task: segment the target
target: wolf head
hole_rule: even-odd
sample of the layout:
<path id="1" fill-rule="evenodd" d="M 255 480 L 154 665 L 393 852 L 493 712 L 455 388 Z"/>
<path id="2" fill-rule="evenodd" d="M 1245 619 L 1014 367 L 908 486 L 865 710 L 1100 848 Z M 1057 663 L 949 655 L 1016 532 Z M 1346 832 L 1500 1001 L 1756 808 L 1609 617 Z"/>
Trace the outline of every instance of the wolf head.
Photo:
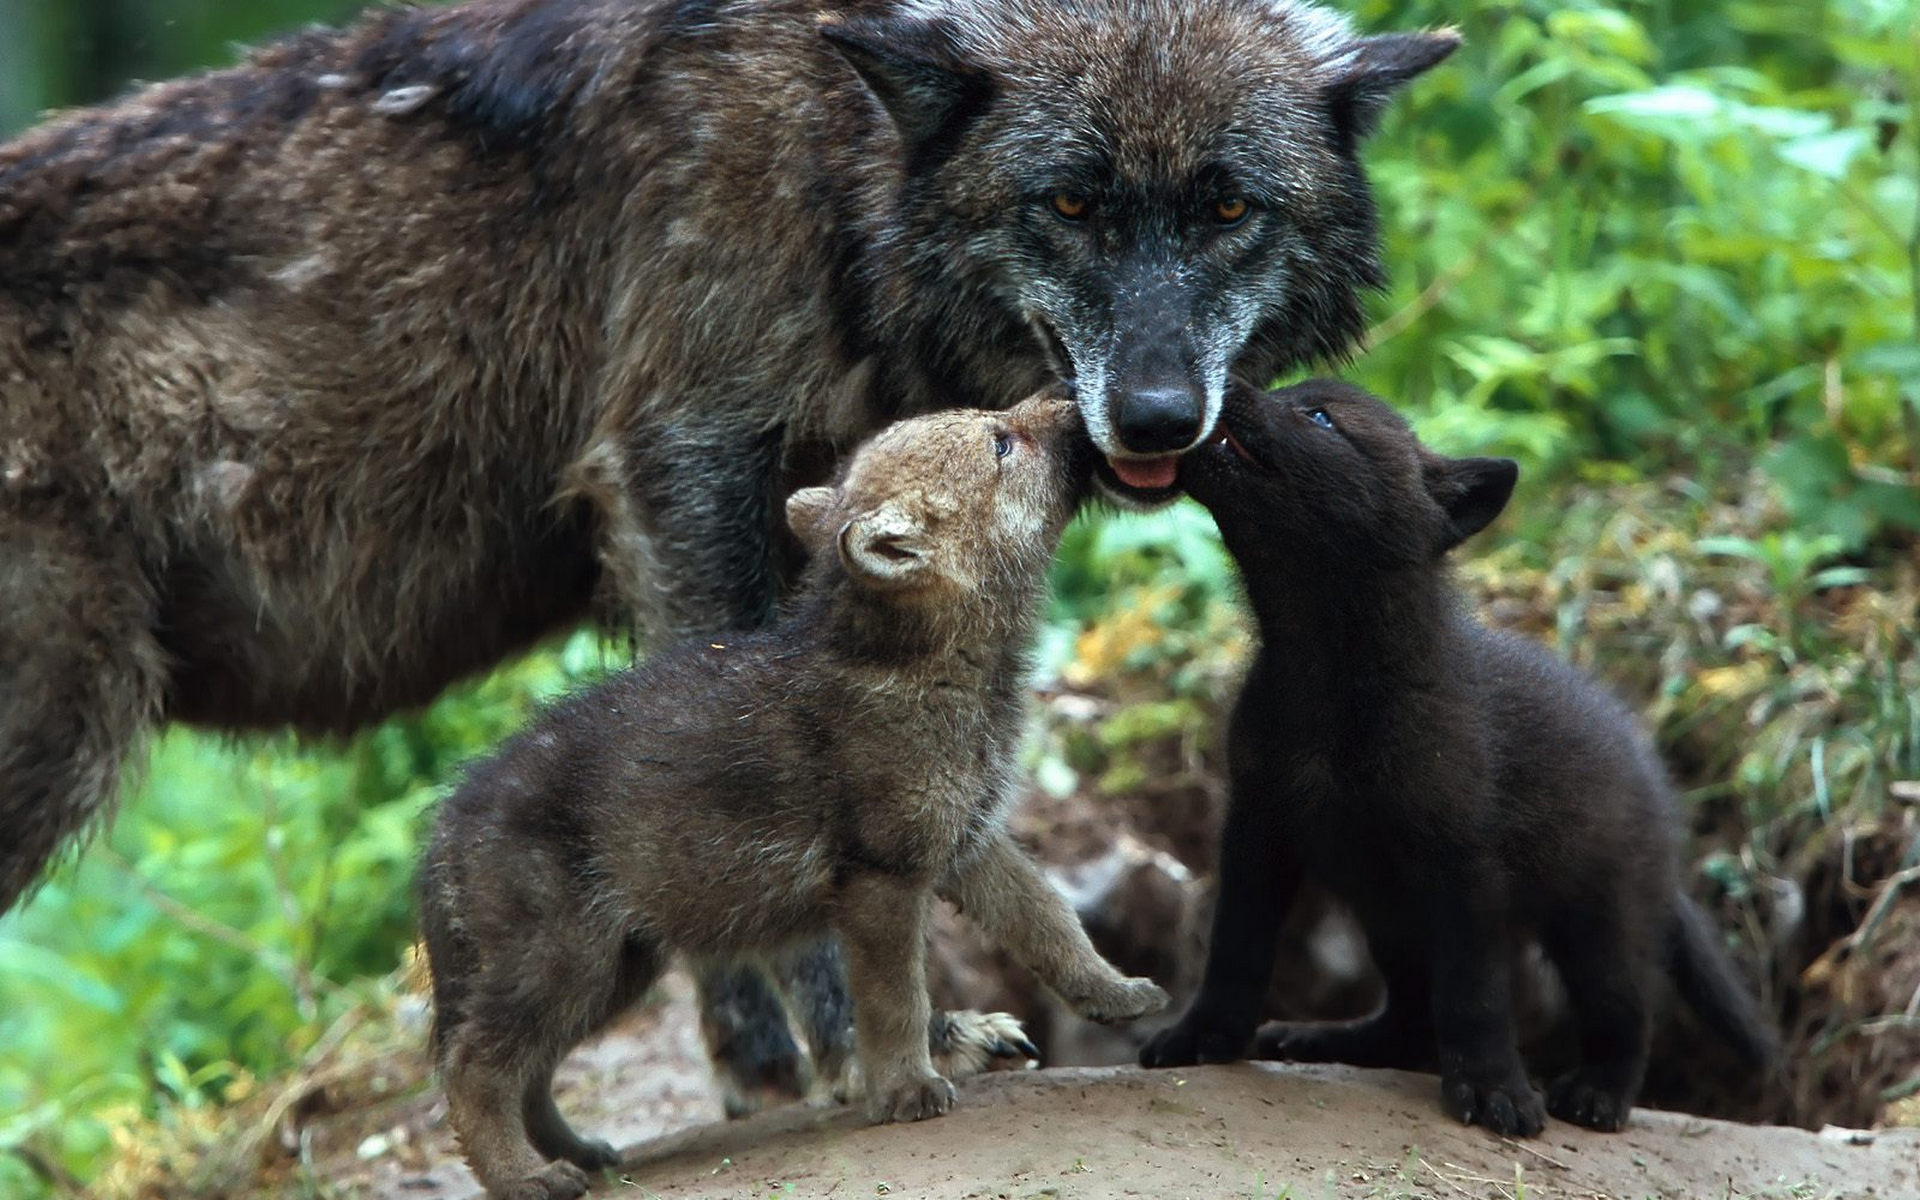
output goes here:
<path id="1" fill-rule="evenodd" d="M 1297 582 L 1301 569 L 1336 576 L 1363 565 L 1386 569 L 1428 565 L 1491 522 L 1504 509 L 1517 479 L 1517 464 L 1505 458 L 1449 458 L 1426 448 L 1392 407 L 1360 389 L 1334 380 L 1312 380 L 1268 393 L 1237 386 L 1229 390 L 1217 435 L 1180 462 L 1178 480 L 1212 513 L 1231 552 L 1243 562 L 1286 567 Z"/>
<path id="2" fill-rule="evenodd" d="M 835 556 L 856 589 L 890 602 L 923 608 L 964 609 L 969 598 L 1025 600 L 1042 587 L 1053 549 L 1085 490 L 1091 465 L 1075 404 L 1058 385 L 1005 411 L 951 410 L 895 423 L 878 433 L 855 453 L 837 486 L 804 488 L 787 499 L 788 523 L 816 561 Z"/>
<path id="3" fill-rule="evenodd" d="M 1451 31 L 1357 38 L 1344 18 L 1299 0 L 902 0 L 888 15 L 830 15 L 821 26 L 884 105 L 903 138 L 907 176 L 900 203 L 926 269 L 989 292 L 1029 325 L 1064 378 L 1072 379 L 1088 432 L 1106 459 L 1099 478 L 1121 500 L 1151 502 L 1171 495 L 1175 456 L 1199 442 L 1214 425 L 1230 374 L 1261 385 L 1286 364 L 1344 356 L 1363 330 L 1359 292 L 1381 284 L 1374 207 L 1356 152 L 1390 94 L 1456 48 Z"/>

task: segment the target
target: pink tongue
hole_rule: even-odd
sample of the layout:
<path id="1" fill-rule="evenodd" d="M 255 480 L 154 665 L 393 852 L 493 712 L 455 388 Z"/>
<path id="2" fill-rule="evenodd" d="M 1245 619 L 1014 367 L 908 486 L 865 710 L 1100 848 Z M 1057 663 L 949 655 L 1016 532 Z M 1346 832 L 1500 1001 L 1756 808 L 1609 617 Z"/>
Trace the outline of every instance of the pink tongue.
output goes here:
<path id="1" fill-rule="evenodd" d="M 1127 459 L 1109 458 L 1109 464 L 1118 478 L 1128 486 L 1140 489 L 1162 489 L 1174 485 L 1177 472 L 1177 456 L 1167 455 L 1149 459 Z"/>

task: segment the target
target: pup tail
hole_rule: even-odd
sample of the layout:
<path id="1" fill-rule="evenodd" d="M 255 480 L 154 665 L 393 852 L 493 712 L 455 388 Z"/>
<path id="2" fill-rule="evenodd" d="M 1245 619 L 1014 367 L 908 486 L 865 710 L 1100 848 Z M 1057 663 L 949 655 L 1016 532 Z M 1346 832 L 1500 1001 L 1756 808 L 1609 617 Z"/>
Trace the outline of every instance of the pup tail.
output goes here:
<path id="1" fill-rule="evenodd" d="M 1745 1063 L 1757 1070 L 1769 1070 L 1775 1063 L 1778 1050 L 1777 1038 L 1761 1018 L 1753 998 L 1719 944 L 1719 933 L 1711 921 L 1688 896 L 1676 892 L 1673 903 L 1668 946 L 1669 967 L 1679 993 L 1703 1020 L 1732 1047 Z"/>

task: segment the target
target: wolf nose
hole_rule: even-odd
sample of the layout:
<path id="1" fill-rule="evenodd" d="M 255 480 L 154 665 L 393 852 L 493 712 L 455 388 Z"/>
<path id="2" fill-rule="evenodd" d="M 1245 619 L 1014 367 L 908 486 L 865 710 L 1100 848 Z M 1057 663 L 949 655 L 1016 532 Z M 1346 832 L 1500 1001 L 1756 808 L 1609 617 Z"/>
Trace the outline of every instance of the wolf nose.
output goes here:
<path id="1" fill-rule="evenodd" d="M 1114 429 L 1123 448 L 1134 453 L 1165 453 L 1186 450 L 1201 434 L 1201 405 L 1197 396 L 1185 389 L 1168 387 L 1142 390 L 1127 394 L 1121 401 Z"/>

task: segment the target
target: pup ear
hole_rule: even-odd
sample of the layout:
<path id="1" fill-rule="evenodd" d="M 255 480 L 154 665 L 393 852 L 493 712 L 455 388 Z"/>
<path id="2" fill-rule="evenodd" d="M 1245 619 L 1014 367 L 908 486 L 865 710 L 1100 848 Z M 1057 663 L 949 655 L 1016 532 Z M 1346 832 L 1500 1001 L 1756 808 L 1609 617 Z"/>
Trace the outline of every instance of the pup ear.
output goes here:
<path id="1" fill-rule="evenodd" d="M 824 14 L 817 27 L 864 80 L 888 112 L 908 147 L 921 146 L 948 125 L 956 116 L 984 101 L 990 89 L 984 74 L 962 62 L 948 28 L 941 22 L 908 18 L 849 18 L 840 14 Z"/>
<path id="2" fill-rule="evenodd" d="M 1506 506 L 1518 478 L 1518 463 L 1506 458 L 1482 457 L 1454 459 L 1435 455 L 1424 464 L 1426 487 L 1445 512 L 1448 524 L 1443 551 L 1450 549 L 1490 524 Z"/>
<path id="3" fill-rule="evenodd" d="M 921 522 L 890 504 L 847 521 L 839 532 L 838 547 L 844 566 L 855 578 L 873 585 L 891 588 L 901 587 L 924 581 L 933 571 L 926 529 Z"/>
<path id="4" fill-rule="evenodd" d="M 1460 34 L 1451 28 L 1425 32 L 1390 34 L 1358 39 L 1329 61 L 1330 77 L 1323 86 L 1329 109 L 1341 131 L 1354 141 L 1372 134 L 1386 105 L 1396 91 L 1449 56 L 1460 45 Z"/>
<path id="5" fill-rule="evenodd" d="M 834 488 L 822 486 L 799 489 L 788 496 L 785 508 L 788 525 L 798 539 L 811 552 L 815 552 L 826 543 L 829 534 L 828 525 L 837 497 Z"/>

